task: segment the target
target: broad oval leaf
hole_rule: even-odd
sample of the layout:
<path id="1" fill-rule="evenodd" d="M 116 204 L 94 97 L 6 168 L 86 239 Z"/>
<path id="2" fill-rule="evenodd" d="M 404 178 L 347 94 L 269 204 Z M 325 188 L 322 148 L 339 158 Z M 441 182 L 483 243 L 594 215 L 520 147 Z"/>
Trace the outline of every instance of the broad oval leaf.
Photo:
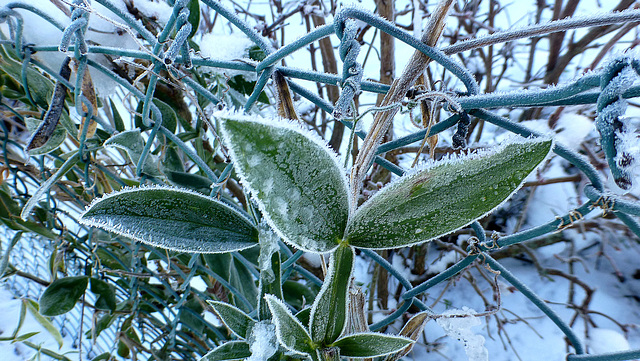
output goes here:
<path id="1" fill-rule="evenodd" d="M 310 332 L 313 341 L 319 344 L 327 345 L 339 338 L 347 324 L 348 294 L 354 260 L 354 252 L 353 248 L 347 245 L 342 245 L 333 253 L 326 278 L 324 284 L 314 302 L 311 310 L 310 321 Z"/>
<path id="2" fill-rule="evenodd" d="M 249 344 L 243 341 L 229 341 L 215 348 L 198 360 L 201 361 L 227 361 L 244 360 L 252 355 L 251 354 Z"/>
<path id="3" fill-rule="evenodd" d="M 276 332 L 278 340 L 285 348 L 293 352 L 311 355 L 315 352 L 314 345 L 308 332 L 296 317 L 292 315 L 286 305 L 272 295 L 266 295 L 265 298 L 273 317 L 273 321 L 276 326 Z"/>
<path id="4" fill-rule="evenodd" d="M 227 328 L 233 332 L 234 334 L 243 339 L 247 338 L 250 329 L 256 322 L 241 310 L 227 303 L 216 301 L 206 301 L 211 305 L 215 312 L 220 318 Z"/>
<path id="5" fill-rule="evenodd" d="M 332 346 L 340 349 L 340 356 L 359 358 L 370 358 L 382 356 L 398 352 L 414 342 L 413 340 L 403 337 L 377 333 L 359 333 L 346 336 L 337 340 Z"/>
<path id="6" fill-rule="evenodd" d="M 520 188 L 526 178 L 548 155 L 552 147 L 552 139 L 532 139 L 508 144 L 495 151 L 481 153 L 446 161 L 403 178 L 381 190 L 358 209 L 351 220 L 347 230 L 347 242 L 354 247 L 374 249 L 385 249 L 402 247 L 427 241 L 449 233 L 467 225 L 491 212 L 505 201 Z"/>
<path id="7" fill-rule="evenodd" d="M 335 156 L 322 141 L 289 123 L 250 120 L 246 118 L 230 117 L 221 117 L 221 122 L 224 138 L 230 150 L 237 171 L 241 177 L 244 185 L 249 188 L 270 225 L 283 239 L 303 250 L 313 252 L 326 252 L 335 248 L 343 237 L 348 218 L 349 210 L 348 188 L 345 175 Z"/>
<path id="8" fill-rule="evenodd" d="M 88 284 L 88 276 L 76 276 L 58 279 L 51 283 L 43 293 L 39 300 L 39 311 L 41 315 L 48 316 L 55 316 L 63 314 L 73 309 L 80 298 L 84 294 Z"/>
<path id="9" fill-rule="evenodd" d="M 79 219 L 82 224 L 101 228 L 154 246 L 183 252 L 204 253 L 215 253 L 228 252 L 245 249 L 256 245 L 258 241 L 258 230 L 250 221 L 230 206 L 198 193 L 182 189 L 162 186 L 130 188 L 111 193 L 93 201 Z"/>

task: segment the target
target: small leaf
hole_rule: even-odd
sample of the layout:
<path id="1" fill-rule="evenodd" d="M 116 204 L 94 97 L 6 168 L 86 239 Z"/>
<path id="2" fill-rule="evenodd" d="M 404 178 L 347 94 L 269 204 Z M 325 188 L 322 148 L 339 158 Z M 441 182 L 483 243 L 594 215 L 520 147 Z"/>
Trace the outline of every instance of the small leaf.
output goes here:
<path id="1" fill-rule="evenodd" d="M 430 314 L 426 311 L 417 314 L 410 319 L 403 327 L 398 336 L 403 336 L 408 338 L 416 342 L 418 338 L 422 333 L 425 325 L 430 319 Z M 392 354 L 387 355 L 384 361 L 396 361 L 409 353 L 413 349 L 414 343 L 407 346 L 402 350 Z"/>
<path id="2" fill-rule="evenodd" d="M 348 192 L 345 175 L 334 154 L 319 140 L 288 123 L 279 123 L 226 117 L 221 120 L 222 129 L 237 170 L 241 177 L 244 185 L 250 189 L 267 221 L 283 239 L 303 250 L 314 252 L 325 252 L 335 248 L 343 237 L 349 210 Z"/>
<path id="3" fill-rule="evenodd" d="M 200 21 L 200 13 L 199 0 L 190 0 L 187 6 L 189 10 L 188 22 L 191 24 L 192 28 L 190 33 L 187 39 L 191 39 L 197 31 L 199 27 Z"/>
<path id="4" fill-rule="evenodd" d="M 525 179 L 548 155 L 552 147 L 552 141 L 547 139 L 535 139 L 506 145 L 494 152 L 468 156 L 458 159 L 447 161 L 405 177 L 381 190 L 358 209 L 350 221 L 347 231 L 347 242 L 354 247 L 376 249 L 386 249 L 407 246 L 431 240 L 461 228 L 486 215 L 499 206 L 520 188 Z"/>
<path id="5" fill-rule="evenodd" d="M 342 245 L 333 253 L 326 278 L 322 287 L 312 307 L 310 318 L 310 331 L 313 341 L 319 344 L 328 345 L 332 343 L 342 334 L 347 323 L 348 293 L 354 261 L 354 252 L 352 248 L 346 245 Z"/>
<path id="6" fill-rule="evenodd" d="M 257 244 L 258 230 L 251 222 L 234 209 L 212 198 L 194 192 L 176 188 L 157 186 L 158 187 L 129 188 L 106 195 L 92 203 L 80 218 L 82 224 L 98 227 L 157 247 L 185 252 L 204 253 L 217 253 L 234 251 L 251 247 Z"/>
<path id="7" fill-rule="evenodd" d="M 111 98 L 109 98 L 110 109 L 113 117 L 114 126 L 117 131 L 121 132 L 125 130 L 125 127 L 124 122 L 115 104 Z"/>
<path id="8" fill-rule="evenodd" d="M 73 309 L 83 294 L 84 294 L 88 284 L 88 277 L 84 276 L 76 276 L 58 279 L 51 283 L 40 297 L 39 302 L 39 310 L 41 315 L 48 316 L 54 316 L 66 313 Z"/>
<path id="9" fill-rule="evenodd" d="M 137 165 L 139 161 L 145 145 L 144 140 L 141 135 L 139 129 L 127 131 L 112 136 L 103 143 L 105 147 L 110 146 L 125 150 L 134 165 Z M 149 155 L 146 160 L 143 168 L 143 172 L 152 176 L 159 176 L 160 173 L 157 162 L 157 157 L 154 155 Z"/>
<path id="10" fill-rule="evenodd" d="M 57 327 L 55 327 L 49 319 L 41 315 L 39 311 L 39 305 L 35 301 L 28 299 L 22 299 L 23 303 L 27 308 L 31 314 L 41 326 L 47 330 L 57 343 L 60 349 L 63 345 L 63 339 L 61 334 Z"/>
<path id="11" fill-rule="evenodd" d="M 28 143 L 28 146 L 25 148 L 31 156 L 46 154 L 58 148 L 63 143 L 66 138 L 67 133 L 64 127 L 58 126 L 58 119 L 53 125 L 45 124 L 47 122 L 38 119 L 27 117 L 29 118 L 25 118 L 25 124 L 27 128 L 33 135 Z"/>
<path id="12" fill-rule="evenodd" d="M 199 361 L 228 361 L 243 360 L 251 356 L 251 352 L 249 346 L 250 345 L 243 341 L 229 341 L 215 348 L 200 359 Z"/>
<path id="13" fill-rule="evenodd" d="M 164 102 L 154 97 L 153 102 L 158 108 L 162 117 L 162 125 L 170 131 L 175 132 L 177 125 L 177 116 L 174 110 L 171 106 Z M 136 111 L 136 115 L 137 114 L 134 118 L 134 123 L 137 128 L 142 131 L 150 129 L 150 127 L 148 127 L 143 123 L 141 115 L 143 109 L 144 103 L 139 101 Z M 156 116 L 152 109 L 150 112 L 150 117 L 155 120 Z"/>
<path id="14" fill-rule="evenodd" d="M 88 119 L 83 115 L 82 121 L 80 127 L 78 131 L 78 138 L 80 138 L 84 127 L 86 122 L 88 121 L 86 135 L 86 139 L 92 138 L 95 135 L 97 127 L 97 122 L 92 118 L 98 115 L 98 104 L 96 95 L 91 76 L 89 71 L 87 67 L 84 72 L 81 87 L 82 91 L 82 95 L 87 98 L 90 103 L 92 107 L 92 117 Z M 84 113 L 88 113 L 88 108 L 86 104 L 82 102 L 81 106 Z M 76 65 L 76 72 L 78 70 Z"/>
<path id="15" fill-rule="evenodd" d="M 276 332 L 278 340 L 284 347 L 293 352 L 307 354 L 311 354 L 315 352 L 312 340 L 309 334 L 302 324 L 291 313 L 284 303 L 271 295 L 265 295 L 267 303 L 273 316 L 273 321 L 276 326 Z"/>
<path id="16" fill-rule="evenodd" d="M 225 302 L 213 301 L 208 300 L 207 302 L 211 305 L 215 312 L 220 318 L 227 328 L 237 336 L 243 339 L 247 338 L 249 330 L 256 322 L 241 310 Z"/>
<path id="17" fill-rule="evenodd" d="M 361 358 L 370 358 L 382 356 L 397 352 L 414 342 L 413 340 L 407 338 L 377 333 L 359 333 L 346 336 L 337 340 L 330 346 L 339 347 L 341 356 Z"/>
<path id="18" fill-rule="evenodd" d="M 76 152 L 70 156 L 55 173 L 36 190 L 31 198 L 27 202 L 23 208 L 20 215 L 21 219 L 25 221 L 42 196 L 52 187 L 54 183 L 58 181 L 63 176 L 79 161 L 79 154 L 80 153 Z"/>
<path id="19" fill-rule="evenodd" d="M 102 280 L 95 278 L 90 278 L 90 288 L 91 292 L 95 294 L 97 298 L 94 305 L 96 309 L 114 311 L 116 308 L 116 300 L 115 287 L 112 285 Z"/>

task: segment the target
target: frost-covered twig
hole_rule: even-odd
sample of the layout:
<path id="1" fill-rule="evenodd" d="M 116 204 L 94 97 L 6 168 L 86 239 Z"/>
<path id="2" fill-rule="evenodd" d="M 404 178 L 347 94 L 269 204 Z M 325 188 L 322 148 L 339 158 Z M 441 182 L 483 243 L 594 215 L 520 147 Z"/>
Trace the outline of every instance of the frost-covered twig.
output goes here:
<path id="1" fill-rule="evenodd" d="M 538 25 L 496 33 L 486 36 L 454 44 L 441 49 L 444 53 L 449 55 L 490 45 L 541 35 L 565 31 L 572 29 L 597 26 L 617 24 L 640 21 L 640 10 L 631 10 L 615 13 L 611 13 L 599 14 L 581 17 L 575 17 L 564 20 L 560 20 Z"/>

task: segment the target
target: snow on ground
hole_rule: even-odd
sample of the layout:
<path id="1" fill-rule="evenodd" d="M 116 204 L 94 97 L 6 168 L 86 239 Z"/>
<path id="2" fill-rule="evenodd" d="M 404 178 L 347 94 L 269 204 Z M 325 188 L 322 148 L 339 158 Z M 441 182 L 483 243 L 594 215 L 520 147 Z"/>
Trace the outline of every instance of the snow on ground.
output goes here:
<path id="1" fill-rule="evenodd" d="M 39 324 L 31 314 L 27 311 L 25 320 L 18 335 L 23 335 L 33 332 L 39 333 L 27 340 L 33 344 L 63 355 L 72 360 L 79 360 L 77 349 L 73 347 L 75 341 L 67 337 L 63 337 L 63 345 L 60 349 L 54 338 L 46 329 Z M 13 333 L 18 323 L 21 311 L 22 303 L 21 299 L 17 299 L 6 289 L 0 286 L 0 338 L 10 337 Z M 0 358 L 4 361 L 23 361 L 31 359 L 37 354 L 37 351 L 21 343 L 12 343 L 5 341 L 0 341 Z M 41 354 L 43 361 L 49 358 Z"/>

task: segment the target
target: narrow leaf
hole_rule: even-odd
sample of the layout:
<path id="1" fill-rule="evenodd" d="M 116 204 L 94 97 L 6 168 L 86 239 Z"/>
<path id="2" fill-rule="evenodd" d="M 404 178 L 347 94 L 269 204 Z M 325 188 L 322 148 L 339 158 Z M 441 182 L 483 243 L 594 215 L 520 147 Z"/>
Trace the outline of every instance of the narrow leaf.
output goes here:
<path id="1" fill-rule="evenodd" d="M 88 284 L 88 277 L 84 276 L 76 276 L 58 279 L 51 283 L 43 293 L 39 300 L 39 310 L 41 315 L 46 316 L 54 316 L 66 313 L 73 309 L 80 298 L 84 294 Z"/>
<path id="2" fill-rule="evenodd" d="M 21 219 L 25 221 L 39 200 L 53 185 L 56 182 L 70 170 L 79 160 L 79 153 L 76 152 L 67 159 L 58 170 L 37 189 L 33 195 L 25 205 L 22 210 L 20 215 Z"/>
<path id="3" fill-rule="evenodd" d="M 103 196 L 92 203 L 80 218 L 82 224 L 98 227 L 157 247 L 185 252 L 204 253 L 220 253 L 244 249 L 257 244 L 258 230 L 251 222 L 234 209 L 212 198 L 187 190 L 169 187 L 155 186 L 156 187 L 129 188 Z"/>
<path id="4" fill-rule="evenodd" d="M 215 348 L 200 359 L 199 361 L 228 361 L 243 360 L 251 356 L 251 352 L 249 346 L 250 345 L 243 341 L 229 341 Z"/>
<path id="5" fill-rule="evenodd" d="M 56 127 L 64 110 L 64 103 L 67 91 L 66 87 L 58 80 L 55 85 L 54 92 L 47 111 L 42 122 L 40 122 L 34 126 L 33 122 L 26 121 L 27 128 L 33 134 L 27 144 L 26 149 L 30 155 L 34 155 L 45 154 L 59 146 L 67 135 L 63 127 Z M 66 57 L 63 62 L 60 69 L 59 75 L 66 80 L 69 80 L 71 71 L 69 66 L 70 58 Z"/>
<path id="6" fill-rule="evenodd" d="M 341 245 L 334 253 L 331 259 L 327 276 L 323 285 L 313 304 L 310 317 L 310 331 L 312 339 L 315 343 L 327 345 L 331 344 L 342 334 L 347 323 L 348 293 L 354 261 L 354 252 L 352 248 L 346 245 Z"/>
<path id="7" fill-rule="evenodd" d="M 302 324 L 291 313 L 284 303 L 271 295 L 265 295 L 267 303 L 273 316 L 273 321 L 276 326 L 276 332 L 278 340 L 284 347 L 293 352 L 307 354 L 311 354 L 315 352 L 315 348 L 313 343 L 309 334 Z"/>
<path id="8" fill-rule="evenodd" d="M 417 314 L 410 319 L 403 327 L 398 336 L 403 336 L 408 338 L 416 342 L 418 338 L 422 333 L 425 325 L 430 319 L 431 321 L 430 314 L 426 311 Z M 384 361 L 396 361 L 409 353 L 413 349 L 414 343 L 407 346 L 403 349 L 395 353 L 387 355 Z"/>
<path id="9" fill-rule="evenodd" d="M 493 211 L 519 189 L 526 178 L 548 155 L 552 147 L 552 141 L 547 139 L 534 139 L 505 145 L 496 151 L 472 155 L 441 163 L 405 177 L 381 190 L 358 209 L 351 220 L 347 230 L 347 239 L 349 244 L 356 247 L 375 249 L 396 248 L 424 242 L 444 235 L 467 225 Z"/>
<path id="10" fill-rule="evenodd" d="M 378 357 L 397 352 L 414 342 L 413 340 L 403 337 L 389 335 L 377 333 L 358 333 L 341 338 L 335 342 L 332 346 L 340 348 L 340 356 L 361 358 L 370 357 Z"/>
<path id="11" fill-rule="evenodd" d="M 322 141 L 291 124 L 225 117 L 221 121 L 223 133 L 238 172 L 245 186 L 249 188 L 265 217 L 274 230 L 286 241 L 303 250 L 314 252 L 326 252 L 336 247 L 344 235 L 349 209 L 348 193 L 345 175 L 335 156 Z"/>
<path id="12" fill-rule="evenodd" d="M 237 336 L 243 339 L 247 338 L 249 330 L 256 322 L 241 310 L 229 304 L 222 302 L 209 300 L 207 302 L 211 305 L 215 312 L 220 318 L 227 328 Z"/>
<path id="13" fill-rule="evenodd" d="M 47 330 L 57 343 L 60 349 L 63 345 L 63 339 L 61 334 L 57 327 L 55 327 L 49 319 L 41 315 L 39 311 L 39 305 L 35 301 L 28 299 L 22 299 L 23 303 L 35 319 L 41 326 Z"/>
<path id="14" fill-rule="evenodd" d="M 84 127 L 86 122 L 88 121 L 86 134 L 86 138 L 88 139 L 94 136 L 97 128 L 97 122 L 93 118 L 93 116 L 97 116 L 98 108 L 97 99 L 91 76 L 89 70 L 85 69 L 83 76 L 81 87 L 82 91 L 82 95 L 87 98 L 91 105 L 93 109 L 92 118 L 83 117 L 82 120 L 81 125 L 78 131 L 78 138 L 80 138 Z M 83 101 L 81 105 L 83 112 L 88 113 L 88 107 Z M 77 72 L 77 65 L 76 70 Z"/>

